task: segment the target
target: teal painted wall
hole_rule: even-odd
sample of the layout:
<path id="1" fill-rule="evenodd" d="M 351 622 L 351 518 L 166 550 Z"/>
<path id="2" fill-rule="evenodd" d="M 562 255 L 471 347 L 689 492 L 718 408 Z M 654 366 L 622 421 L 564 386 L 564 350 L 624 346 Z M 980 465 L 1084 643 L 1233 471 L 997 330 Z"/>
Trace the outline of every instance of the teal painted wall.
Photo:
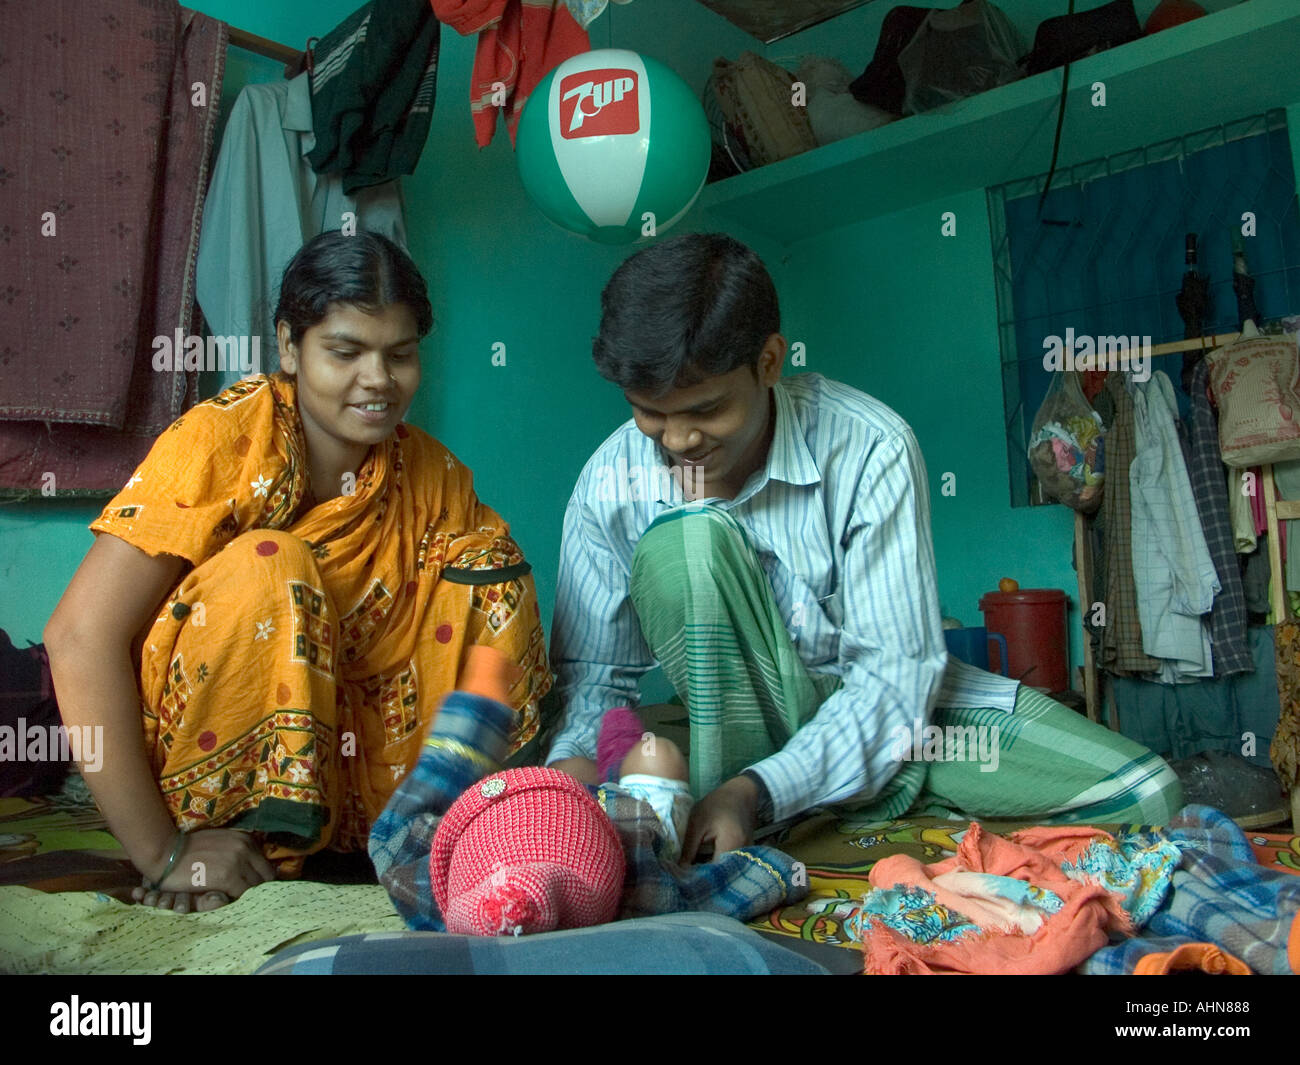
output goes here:
<path id="1" fill-rule="evenodd" d="M 983 624 L 977 601 L 1004 576 L 1015 577 L 1023 587 L 1060 587 L 1076 600 L 1077 581 L 1071 568 L 1073 513 L 1060 506 L 1013 509 L 1010 505 L 988 216 L 982 189 L 842 229 L 796 244 L 785 254 L 783 319 L 790 339 L 804 341 L 809 369 L 839 379 L 874 395 L 897 410 L 914 429 L 927 464 L 940 598 L 946 612 L 970 626 Z M 954 238 L 940 235 L 940 214 L 953 211 L 958 221 Z M 951 495 L 943 493 L 944 475 L 951 473 Z M 1077 645 L 1077 614 L 1071 613 L 1072 634 Z"/>
<path id="2" fill-rule="evenodd" d="M 620 396 L 590 368 L 590 340 L 597 328 L 599 290 L 626 252 L 591 244 L 552 227 L 526 201 L 504 133 L 482 153 L 474 145 L 467 98 L 474 43 L 444 28 L 437 102 L 430 137 L 417 173 L 405 181 L 411 249 L 430 284 L 437 324 L 423 350 L 426 383 L 410 418 L 443 440 L 474 470 L 480 497 L 503 512 L 535 567 L 544 616 L 550 618 L 563 509 L 577 474 L 593 448 L 628 415 Z M 1028 586 L 1061 587 L 1075 600 L 1077 584 L 1071 565 L 1071 514 L 1059 506 L 1014 510 L 1009 506 L 987 212 L 983 190 L 971 190 L 951 199 L 847 227 L 782 250 L 695 209 L 677 231 L 725 228 L 763 254 L 781 292 L 785 332 L 807 346 L 808 369 L 837 377 L 882 398 L 912 423 L 928 463 L 941 599 L 948 612 L 977 625 L 979 596 L 1005 574 Z M 766 48 L 690 0 L 639 0 L 611 8 L 591 29 L 592 44 L 636 48 L 673 66 L 698 92 L 716 57 L 753 49 L 792 67 L 807 52 L 835 55 L 858 73 L 873 49 L 880 20 L 892 4 L 878 2 Z M 100 509 L 95 503 L 36 503 L 0 507 L 0 624 L 18 640 L 35 640 L 92 539 L 84 526 Z M 275 6 L 249 0 L 202 0 L 193 7 L 256 33 L 293 45 L 330 30 L 356 6 L 353 0 L 283 0 Z M 279 65 L 231 50 L 225 107 L 241 84 L 279 78 Z M 1002 0 L 1000 5 L 1024 33 L 1062 6 L 1054 0 Z M 957 212 L 958 236 L 941 239 L 937 219 L 945 209 Z M 1077 610 L 1071 610 L 1073 662 L 1080 662 Z M 491 366 L 492 343 L 506 344 L 507 366 Z M 956 495 L 940 492 L 944 472 L 956 474 Z M 1156 0 L 1138 0 L 1143 18 Z"/>

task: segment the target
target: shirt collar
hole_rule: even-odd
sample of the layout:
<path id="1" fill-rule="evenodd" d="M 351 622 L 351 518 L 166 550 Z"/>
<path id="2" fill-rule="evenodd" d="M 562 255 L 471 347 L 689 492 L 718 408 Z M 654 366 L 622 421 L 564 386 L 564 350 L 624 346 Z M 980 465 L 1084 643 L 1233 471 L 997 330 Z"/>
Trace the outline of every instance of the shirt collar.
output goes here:
<path id="1" fill-rule="evenodd" d="M 304 71 L 289 82 L 286 103 L 282 119 L 282 127 L 286 130 L 313 133 L 313 120 L 311 96 L 308 73 Z"/>
<path id="2" fill-rule="evenodd" d="M 776 411 L 776 424 L 766 466 L 766 478 L 780 480 L 790 484 L 802 486 L 821 482 L 820 472 L 809 449 L 792 401 L 780 380 L 773 387 Z"/>

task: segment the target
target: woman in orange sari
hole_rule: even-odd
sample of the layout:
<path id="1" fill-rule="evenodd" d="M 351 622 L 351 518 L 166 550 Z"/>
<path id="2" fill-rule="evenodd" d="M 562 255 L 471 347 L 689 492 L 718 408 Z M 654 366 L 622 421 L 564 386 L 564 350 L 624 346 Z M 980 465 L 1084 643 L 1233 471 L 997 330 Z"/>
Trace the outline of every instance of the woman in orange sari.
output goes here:
<path id="1" fill-rule="evenodd" d="M 324 848 L 364 851 L 369 826 L 410 767 L 442 696 L 455 687 L 466 650 L 476 644 L 492 644 L 517 665 L 510 700 L 520 716 L 513 749 L 526 744 L 537 728 L 537 703 L 551 685 L 533 578 L 504 520 L 476 499 L 469 470 L 429 434 L 401 422 L 420 384 L 419 342 L 433 324 L 424 282 L 406 253 L 379 235 L 327 233 L 304 246 L 286 269 L 276 316 L 281 373 L 247 379 L 189 411 L 161 435 L 142 466 L 90 527 L 99 535 L 44 631 L 58 700 L 66 725 L 102 726 L 103 770 L 85 777 L 113 832 L 145 878 L 136 899 L 180 911 L 211 908 L 276 875 L 296 875 L 304 856 Z"/>

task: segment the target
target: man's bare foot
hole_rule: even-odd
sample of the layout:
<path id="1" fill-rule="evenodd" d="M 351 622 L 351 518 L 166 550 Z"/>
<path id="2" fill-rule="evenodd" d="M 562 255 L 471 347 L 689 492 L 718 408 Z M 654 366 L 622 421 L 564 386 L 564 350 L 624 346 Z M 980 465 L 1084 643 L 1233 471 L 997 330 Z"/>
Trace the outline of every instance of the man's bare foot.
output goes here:
<path id="1" fill-rule="evenodd" d="M 207 912 L 228 904 L 232 901 L 228 895 L 219 891 L 210 891 L 201 893 L 156 891 L 149 890 L 142 886 L 134 889 L 132 893 L 133 899 L 140 904 L 160 909 L 169 909 L 176 913 Z"/>

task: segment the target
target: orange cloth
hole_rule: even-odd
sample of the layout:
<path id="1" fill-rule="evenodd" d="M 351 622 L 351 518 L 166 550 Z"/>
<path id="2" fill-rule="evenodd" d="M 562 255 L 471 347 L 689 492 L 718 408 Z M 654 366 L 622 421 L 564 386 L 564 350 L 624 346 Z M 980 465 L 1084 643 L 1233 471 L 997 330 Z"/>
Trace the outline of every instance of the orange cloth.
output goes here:
<path id="1" fill-rule="evenodd" d="M 508 658 L 513 676 L 507 702 L 521 714 L 512 750 L 529 740 L 537 729 L 538 701 L 552 685 L 534 583 L 504 520 L 476 499 L 470 471 L 429 434 L 405 425 L 371 451 L 357 475 L 355 489 L 297 516 L 307 485 L 308 469 L 293 377 L 278 374 L 246 380 L 189 411 L 158 439 L 143 465 L 91 526 L 153 554 L 176 554 L 192 564 L 144 638 L 140 675 L 145 741 L 166 802 L 180 828 L 226 825 L 275 836 L 264 846 L 269 857 L 282 858 L 322 849 L 364 849 L 369 827 L 418 755 L 420 742 L 444 695 L 456 687 L 467 648 L 487 643 Z M 479 584 L 484 570 L 502 570 L 502 580 Z"/>
<path id="2" fill-rule="evenodd" d="M 1141 957 L 1134 967 L 1133 975 L 1162 975 L 1186 971 L 1196 971 L 1216 975 L 1252 975 L 1252 971 L 1244 962 L 1213 944 L 1207 943 L 1187 943 L 1170 952 L 1148 954 Z"/>
<path id="3" fill-rule="evenodd" d="M 954 857 L 927 866 L 906 854 L 884 858 L 873 867 L 868 879 L 876 888 L 919 887 L 933 894 L 936 906 L 962 914 L 980 926 L 982 932 L 951 941 L 916 942 L 873 919 L 863 931 L 866 974 L 1001 974 L 1040 975 L 1065 973 L 1107 944 L 1111 931 L 1132 934 L 1132 923 L 1117 897 L 1098 884 L 1075 881 L 1062 872 L 1061 863 L 1076 860 L 1094 839 L 1109 838 L 1108 833 L 1086 826 L 1034 827 L 1005 838 L 988 833 L 973 821 Z M 1063 901 L 1060 910 L 1045 917 L 1032 935 L 1011 927 L 996 900 L 955 889 L 962 881 L 944 875 L 965 871 L 1014 878 L 1051 891 Z"/>

